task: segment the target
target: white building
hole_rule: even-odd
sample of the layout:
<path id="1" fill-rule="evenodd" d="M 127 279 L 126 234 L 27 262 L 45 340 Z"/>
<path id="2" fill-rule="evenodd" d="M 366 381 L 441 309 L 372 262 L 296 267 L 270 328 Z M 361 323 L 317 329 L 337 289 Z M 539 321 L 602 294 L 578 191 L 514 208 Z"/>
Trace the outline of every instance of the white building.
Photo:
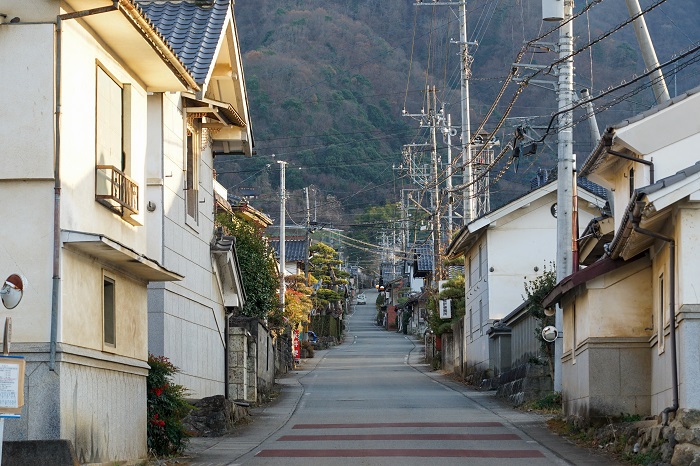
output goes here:
<path id="1" fill-rule="evenodd" d="M 218 195 L 219 203 L 228 204 L 226 190 L 214 180 L 214 157 L 247 156 L 252 155 L 252 136 L 239 46 L 232 6 L 228 0 L 218 0 L 207 3 L 183 1 L 155 2 L 138 0 L 146 16 L 173 47 L 174 52 L 191 71 L 200 91 L 192 93 L 157 94 L 149 97 L 149 124 L 164 129 L 149 134 L 149 151 L 163 155 L 162 159 L 149 164 L 147 197 L 154 221 L 148 232 L 150 245 L 162 244 L 162 261 L 184 275 L 183 281 L 150 283 L 148 294 L 149 351 L 166 357 L 181 371 L 174 379 L 190 391 L 189 396 L 196 398 L 226 394 L 226 343 L 227 315 L 243 306 L 245 297 L 232 239 L 215 235 L 215 216 Z"/>
<path id="2" fill-rule="evenodd" d="M 463 256 L 465 269 L 465 310 L 463 338 L 455 342 L 455 360 L 464 361 L 462 371 L 467 380 L 476 383 L 493 375 L 490 360 L 488 331 L 496 320 L 500 320 L 524 302 L 525 283 L 542 273 L 543 267 L 551 267 L 556 256 L 556 181 L 550 181 L 498 209 L 488 213 L 464 226 L 449 246 L 447 252 L 450 257 Z M 578 193 L 579 216 L 582 226 L 598 215 L 604 204 L 604 200 L 579 186 Z"/>
<path id="3" fill-rule="evenodd" d="M 153 224 L 148 202 L 152 167 L 164 164 L 162 153 L 151 146 L 151 135 L 163 130 L 149 116 L 154 100 L 171 100 L 171 92 L 200 91 L 191 73 L 131 0 L 109 1 L 66 0 L 24 1 L 0 0 L 0 56 L 2 140 L 0 183 L 4 216 L 0 228 L 0 270 L 26 275 L 25 297 L 14 314 L 13 352 L 26 356 L 25 403 L 21 419 L 6 422 L 5 440 L 70 439 L 82 463 L 109 462 L 146 456 L 146 377 L 148 370 L 147 283 L 181 280 L 187 271 L 174 261 L 164 268 L 163 244 L 148 235 L 148 229 L 160 226 L 160 218 Z"/>

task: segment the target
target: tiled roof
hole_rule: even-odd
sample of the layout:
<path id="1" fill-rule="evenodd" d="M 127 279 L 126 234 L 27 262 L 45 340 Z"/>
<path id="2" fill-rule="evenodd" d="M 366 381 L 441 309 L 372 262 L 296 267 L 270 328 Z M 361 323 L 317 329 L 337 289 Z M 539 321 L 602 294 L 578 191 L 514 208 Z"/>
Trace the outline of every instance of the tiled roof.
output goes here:
<path id="1" fill-rule="evenodd" d="M 538 170 L 537 175 L 531 180 L 530 187 L 530 192 L 552 182 L 558 178 L 557 168 L 551 169 L 542 169 Z M 578 187 L 585 189 L 589 192 L 603 199 L 607 199 L 607 193 L 606 189 L 582 176 L 576 178 Z M 528 194 L 529 193 L 524 193 L 524 195 Z"/>
<path id="2" fill-rule="evenodd" d="M 298 262 L 305 261 L 306 257 L 306 242 L 304 238 L 299 239 L 285 239 L 285 262 Z M 274 251 L 278 258 L 280 253 L 279 248 L 279 238 L 269 240 L 270 245 Z"/>
<path id="3" fill-rule="evenodd" d="M 225 22 L 229 6 L 229 0 L 213 0 L 209 1 L 197 0 L 137 0 L 138 4 L 153 24 L 158 32 L 163 35 L 178 57 L 191 72 L 197 83 L 201 83 L 205 81 L 211 67 L 219 40 L 225 26 Z"/>
<path id="4" fill-rule="evenodd" d="M 680 182 L 687 178 L 700 172 L 700 160 L 694 164 L 686 168 L 679 171 L 674 174 L 657 181 L 653 184 L 640 188 L 637 191 L 642 194 L 650 194 Z"/>

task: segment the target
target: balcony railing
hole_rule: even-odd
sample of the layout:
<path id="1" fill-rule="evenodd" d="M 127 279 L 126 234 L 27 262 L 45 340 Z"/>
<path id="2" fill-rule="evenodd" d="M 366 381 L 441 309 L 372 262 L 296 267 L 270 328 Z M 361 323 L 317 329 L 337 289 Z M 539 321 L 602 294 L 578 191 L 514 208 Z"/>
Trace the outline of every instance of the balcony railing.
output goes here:
<path id="1" fill-rule="evenodd" d="M 110 165 L 96 165 L 96 200 L 112 210 L 122 215 L 126 213 L 124 209 L 133 214 L 138 214 L 138 206 L 139 188 L 137 184 L 121 171 L 115 167 Z"/>

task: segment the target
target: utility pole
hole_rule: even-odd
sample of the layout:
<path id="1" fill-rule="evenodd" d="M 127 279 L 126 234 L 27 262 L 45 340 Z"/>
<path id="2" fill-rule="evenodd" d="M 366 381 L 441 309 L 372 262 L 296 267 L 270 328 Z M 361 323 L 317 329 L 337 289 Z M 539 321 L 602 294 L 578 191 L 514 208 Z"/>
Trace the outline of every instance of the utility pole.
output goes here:
<path id="1" fill-rule="evenodd" d="M 309 286 L 309 265 L 310 243 L 310 210 L 309 193 L 309 189 L 307 186 L 304 190 L 305 194 L 306 206 L 306 231 L 305 238 L 306 236 L 305 253 L 305 267 L 306 285 Z"/>
<path id="2" fill-rule="evenodd" d="M 452 151 L 451 138 L 452 134 L 451 119 L 451 115 L 447 114 L 445 121 L 447 126 L 443 128 L 443 133 L 446 145 L 447 145 L 447 168 L 446 191 L 451 198 L 452 195 L 452 178 L 453 174 L 452 157 Z M 453 203 L 448 198 L 447 207 L 447 233 L 448 241 L 452 238 L 453 228 Z M 444 117 L 444 108 L 441 111 Z"/>
<path id="3" fill-rule="evenodd" d="M 566 58 L 572 53 L 573 45 L 573 21 L 569 21 L 573 14 L 573 0 L 564 0 L 563 23 L 560 28 L 559 45 L 559 58 L 564 60 L 558 66 L 558 109 L 560 113 L 558 118 L 557 205 L 557 238 L 556 275 L 557 283 L 573 272 L 573 256 L 572 245 L 573 231 L 574 173 L 576 161 L 573 152 L 573 113 L 571 109 L 573 98 L 573 57 Z M 555 341 L 554 372 L 554 391 L 562 392 L 562 371 L 563 339 L 558 337 Z M 563 310 L 558 304 L 555 313 L 555 326 L 561 332 L 563 328 Z"/>
<path id="4" fill-rule="evenodd" d="M 629 13 L 631 17 L 641 15 L 633 22 L 635 32 L 645 64 L 645 67 L 649 70 L 659 67 L 659 63 L 646 24 L 644 17 L 641 13 L 642 12 L 638 0 L 626 0 Z M 651 83 L 657 104 L 662 103 L 670 99 L 669 93 L 664 78 L 662 71 L 659 69 L 650 74 Z"/>
<path id="5" fill-rule="evenodd" d="M 285 298 L 286 286 L 285 282 L 286 242 L 286 226 L 285 222 L 286 204 L 286 166 L 287 162 L 283 161 L 277 161 L 280 165 L 280 234 L 279 257 L 280 262 L 279 266 L 280 276 L 280 286 L 279 297 L 281 310 L 284 314 L 285 306 Z"/>
<path id="6" fill-rule="evenodd" d="M 440 257 L 441 247 L 441 228 L 439 188 L 440 185 L 438 168 L 439 162 L 437 151 L 437 116 L 436 103 L 437 99 L 435 86 L 434 85 L 431 92 L 429 89 L 428 98 L 428 110 L 431 138 L 431 154 L 432 176 L 432 182 L 434 189 L 432 202 L 433 230 L 433 237 L 434 249 L 433 254 L 434 258 L 433 269 L 433 279 L 436 289 L 441 276 Z"/>
<path id="7" fill-rule="evenodd" d="M 429 1 L 417 0 L 416 5 L 435 6 L 459 6 L 460 36 L 458 43 L 460 47 L 461 97 L 461 138 L 464 192 L 463 197 L 463 224 L 467 225 L 474 217 L 476 202 L 473 196 L 475 189 L 471 182 L 474 178 L 470 159 L 471 155 L 471 144 L 469 102 L 469 81 L 471 77 L 471 66 L 473 58 L 469 53 L 468 45 L 476 45 L 476 43 L 468 42 L 467 27 L 466 0 L 444 1 L 435 0 Z"/>
<path id="8" fill-rule="evenodd" d="M 600 138 L 600 134 L 596 116 L 593 106 L 592 102 L 590 100 L 590 94 L 588 89 L 585 88 L 580 91 L 582 101 L 584 102 L 584 106 L 588 119 L 592 145 L 596 145 Z"/>
<path id="9" fill-rule="evenodd" d="M 469 107 L 469 82 L 471 75 L 471 66 L 472 58 L 469 54 L 468 46 L 466 4 L 466 0 L 459 3 L 460 31 L 461 84 L 461 113 L 462 117 L 461 134 L 463 173 L 463 181 L 466 185 L 463 195 L 463 225 L 465 226 L 474 219 L 475 204 L 474 193 L 472 165 L 470 160 L 471 154 L 470 116 Z"/>

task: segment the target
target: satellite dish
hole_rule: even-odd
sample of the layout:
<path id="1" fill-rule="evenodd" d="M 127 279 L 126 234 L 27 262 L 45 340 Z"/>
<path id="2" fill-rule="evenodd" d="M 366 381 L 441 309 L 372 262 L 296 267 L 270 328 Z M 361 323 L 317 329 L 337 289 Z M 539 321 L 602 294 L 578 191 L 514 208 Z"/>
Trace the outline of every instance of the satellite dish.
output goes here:
<path id="1" fill-rule="evenodd" d="M 14 309 L 19 303 L 23 295 L 23 281 L 21 276 L 16 274 L 11 274 L 6 280 L 0 291 L 0 297 L 4 306 L 8 309 Z"/>

